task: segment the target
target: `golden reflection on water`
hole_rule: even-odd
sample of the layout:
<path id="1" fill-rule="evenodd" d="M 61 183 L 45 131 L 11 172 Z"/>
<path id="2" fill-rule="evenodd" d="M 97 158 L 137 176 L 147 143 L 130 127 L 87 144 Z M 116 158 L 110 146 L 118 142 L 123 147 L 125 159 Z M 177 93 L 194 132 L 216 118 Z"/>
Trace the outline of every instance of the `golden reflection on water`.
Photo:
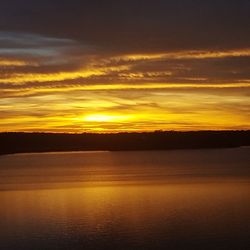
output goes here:
<path id="1" fill-rule="evenodd" d="M 127 152 L 121 153 L 72 154 L 11 156 L 0 159 L 0 163 L 5 167 L 0 168 L 0 249 L 68 249 L 167 249 L 186 249 L 186 244 L 192 249 L 243 249 L 249 244 L 250 234 L 249 226 L 250 222 L 249 212 L 250 208 L 250 182 L 246 150 L 235 151 L 229 151 L 152 152 L 136 153 Z"/>
<path id="2" fill-rule="evenodd" d="M 182 223 L 186 221 L 192 221 L 199 224 L 203 224 L 207 227 L 214 224 L 218 218 L 227 220 L 229 215 L 227 209 L 231 212 L 237 208 L 237 212 L 239 217 L 249 212 L 250 206 L 248 200 L 250 194 L 248 182 L 239 182 L 233 183 L 227 182 L 223 183 L 191 183 L 155 185 L 143 185 L 139 186 L 129 185 L 93 186 L 78 188 L 54 189 L 15 191 L 10 191 L 0 192 L 1 207 L 0 208 L 1 219 L 2 223 L 14 227 L 20 225 L 24 228 L 32 224 L 37 224 L 41 223 L 49 227 L 54 224 L 60 227 L 75 226 L 83 227 L 90 232 L 113 225 L 118 225 L 121 227 L 126 227 L 128 231 L 137 231 L 142 227 L 144 232 L 150 229 L 151 226 L 156 226 L 165 221 Z M 223 227 L 223 224 L 219 224 L 218 227 Z"/>

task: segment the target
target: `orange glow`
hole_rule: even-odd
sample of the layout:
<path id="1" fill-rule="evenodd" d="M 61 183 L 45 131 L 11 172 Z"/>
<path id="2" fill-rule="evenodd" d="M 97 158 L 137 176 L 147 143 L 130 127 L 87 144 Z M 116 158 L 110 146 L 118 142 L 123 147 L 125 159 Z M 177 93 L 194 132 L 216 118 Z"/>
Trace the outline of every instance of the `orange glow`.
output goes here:
<path id="1" fill-rule="evenodd" d="M 196 50 L 172 52 L 155 54 L 131 54 L 120 56 L 122 57 L 118 57 L 115 59 L 120 59 L 136 61 L 137 60 L 146 60 L 165 59 L 169 59 L 167 58 L 174 59 L 197 59 L 216 58 L 233 57 L 246 56 L 250 56 L 250 49 L 248 48 L 246 49 L 233 50 L 217 51 L 212 51 Z"/>
<path id="2" fill-rule="evenodd" d="M 49 82 L 67 80 L 79 78 L 86 78 L 95 75 L 101 75 L 105 74 L 104 72 L 96 70 L 83 70 L 85 71 L 69 72 L 62 72 L 50 74 L 14 74 L 9 77 L 1 79 L 0 78 L 0 83 L 8 83 L 21 84 L 29 82 Z"/>
<path id="3" fill-rule="evenodd" d="M 0 59 L 0 67 L 3 66 L 8 66 L 6 67 L 11 66 L 13 66 L 18 67 L 16 66 L 21 66 L 30 65 L 26 62 L 21 60 L 12 60 L 4 59 Z"/>
<path id="4" fill-rule="evenodd" d="M 248 78 L 227 78 L 221 80 L 199 72 L 192 73 L 193 61 L 214 58 L 237 57 L 250 56 L 250 49 L 245 49 L 218 51 L 192 50 L 158 53 L 147 53 L 94 56 L 79 62 L 79 65 L 70 68 L 57 66 L 55 71 L 50 69 L 51 65 L 59 63 L 74 60 L 65 56 L 50 62 L 38 58 L 34 64 L 29 58 L 18 57 L 11 59 L 0 59 L 0 67 L 3 73 L 0 77 L 0 131 L 37 131 L 60 132 L 97 132 L 101 133 L 127 131 L 182 130 L 210 130 L 233 129 L 249 129 L 250 119 L 249 112 L 250 102 L 248 97 L 250 93 L 250 82 Z M 187 67 L 183 62 L 170 68 L 172 58 L 175 62 L 181 59 L 191 59 L 192 63 Z M 178 75 L 179 71 L 188 73 L 183 79 Z M 238 74 L 237 70 L 229 73 L 234 75 Z M 169 62 L 162 66 L 161 62 Z"/>

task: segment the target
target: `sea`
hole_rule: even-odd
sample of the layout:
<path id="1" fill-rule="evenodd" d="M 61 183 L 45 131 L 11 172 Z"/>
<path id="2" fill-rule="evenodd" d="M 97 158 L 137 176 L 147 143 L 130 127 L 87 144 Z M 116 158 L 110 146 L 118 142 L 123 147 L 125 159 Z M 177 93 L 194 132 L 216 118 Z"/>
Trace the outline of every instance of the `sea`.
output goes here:
<path id="1" fill-rule="evenodd" d="M 131 250 L 141 249 L 145 250 L 170 249 L 250 249 L 250 146 L 226 149 L 177 150 L 161 151 L 127 151 L 111 152 L 107 151 L 35 153 L 4 155 L 0 156 L 0 250 L 86 250 L 90 249 Z"/>

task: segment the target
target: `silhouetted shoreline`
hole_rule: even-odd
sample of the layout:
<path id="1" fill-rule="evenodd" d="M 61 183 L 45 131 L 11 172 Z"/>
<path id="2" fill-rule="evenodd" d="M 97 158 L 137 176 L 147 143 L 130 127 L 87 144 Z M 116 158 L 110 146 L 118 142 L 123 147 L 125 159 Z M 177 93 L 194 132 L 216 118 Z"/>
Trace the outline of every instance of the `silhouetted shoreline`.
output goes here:
<path id="1" fill-rule="evenodd" d="M 250 130 L 246 130 L 244 131 L 192 131 L 188 132 L 166 131 L 161 131 L 137 133 L 98 134 L 90 133 L 77 134 L 55 133 L 24 133 L 20 132 L 0 133 L 0 154 L 26 153 L 45 152 L 83 151 L 92 151 L 101 150 L 116 151 L 129 150 L 133 151 L 138 150 L 161 150 L 184 149 L 224 148 L 246 146 L 250 146 Z"/>

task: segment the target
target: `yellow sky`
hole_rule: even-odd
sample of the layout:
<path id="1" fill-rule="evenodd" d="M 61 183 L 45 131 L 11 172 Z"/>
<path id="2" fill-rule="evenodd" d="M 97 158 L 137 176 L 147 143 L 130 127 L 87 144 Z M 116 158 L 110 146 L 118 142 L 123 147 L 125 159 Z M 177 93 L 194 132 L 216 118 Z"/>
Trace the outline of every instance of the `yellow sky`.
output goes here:
<path id="1" fill-rule="evenodd" d="M 40 49 L 28 48 L 18 50 L 14 53 L 3 49 L 4 54 L 0 56 L 0 131 L 36 131 L 59 132 L 109 132 L 132 131 L 175 130 L 208 130 L 237 129 L 250 129 L 250 80 L 247 76 L 245 66 L 239 63 L 239 59 L 250 56 L 250 49 L 208 51 L 210 50 L 185 50 L 173 52 L 130 54 L 105 55 L 87 51 L 77 44 L 72 45 L 72 41 L 67 45 L 63 40 L 64 48 L 60 48 L 60 39 L 56 39 L 57 45 L 52 48 L 47 44 L 41 44 Z M 72 50 L 79 50 L 78 53 L 71 53 Z M 231 64 L 227 66 L 229 60 Z"/>

